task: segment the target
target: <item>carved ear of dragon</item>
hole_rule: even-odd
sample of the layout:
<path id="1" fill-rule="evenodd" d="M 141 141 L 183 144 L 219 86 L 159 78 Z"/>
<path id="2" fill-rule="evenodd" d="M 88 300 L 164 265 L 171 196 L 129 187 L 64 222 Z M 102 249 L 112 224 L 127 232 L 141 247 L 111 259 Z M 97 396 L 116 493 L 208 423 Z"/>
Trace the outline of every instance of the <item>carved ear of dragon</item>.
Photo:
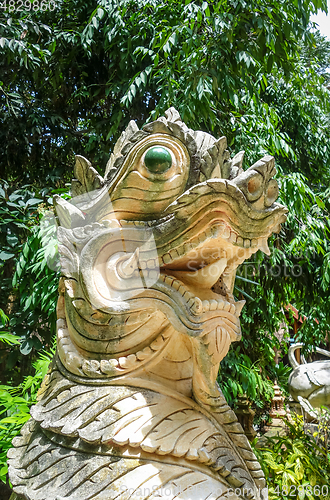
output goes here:
<path id="1" fill-rule="evenodd" d="M 241 338 L 240 313 L 245 301 L 236 302 L 232 294 L 237 266 L 260 249 L 269 254 L 267 240 L 286 218 L 286 209 L 275 202 L 278 192 L 273 157 L 266 156 L 244 171 L 242 150 L 231 159 L 225 137 L 216 138 L 204 132 L 191 130 L 172 107 L 163 116 L 140 129 L 132 120 L 117 142 L 102 178 L 85 158 L 77 156 L 71 190 L 73 198 L 70 202 L 57 197 L 55 203 L 59 224 L 58 235 L 62 269 L 58 310 L 58 334 L 57 355 L 40 391 L 38 404 L 31 410 L 32 419 L 24 428 L 9 456 L 10 476 L 14 489 L 22 498 L 34 500 L 77 499 L 83 500 L 168 498 L 163 489 L 168 487 L 174 500 L 225 499 L 235 487 L 233 498 L 266 500 L 265 478 L 248 441 L 216 382 L 220 362 L 227 353 L 231 343 Z"/>
<path id="2" fill-rule="evenodd" d="M 74 174 L 76 178 L 72 180 L 71 187 L 71 192 L 73 197 L 80 196 L 97 190 L 101 188 L 104 184 L 104 180 L 98 173 L 91 165 L 91 163 L 82 156 L 77 155 L 74 170 Z"/>

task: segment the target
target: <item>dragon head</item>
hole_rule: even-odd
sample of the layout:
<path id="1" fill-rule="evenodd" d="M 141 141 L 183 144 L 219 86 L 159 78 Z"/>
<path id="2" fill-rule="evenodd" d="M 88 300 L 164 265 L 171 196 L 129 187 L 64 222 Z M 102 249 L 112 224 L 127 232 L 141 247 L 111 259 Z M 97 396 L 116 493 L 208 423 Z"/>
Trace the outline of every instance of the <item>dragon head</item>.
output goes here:
<path id="1" fill-rule="evenodd" d="M 140 129 L 132 120 L 117 142 L 107 165 L 104 179 L 97 173 L 85 158 L 77 156 L 72 187 L 73 204 L 57 197 L 56 208 L 60 223 L 59 233 L 60 249 L 65 285 L 66 318 L 71 339 L 85 359 L 108 359 L 107 376 L 115 375 L 131 363 L 126 360 L 137 355 L 159 335 L 160 325 L 169 324 L 177 331 L 188 333 L 192 338 L 203 335 L 215 362 L 219 362 L 226 353 L 231 342 L 240 338 L 239 314 L 245 301 L 235 302 L 232 294 L 237 266 L 260 249 L 268 254 L 267 238 L 274 232 L 278 232 L 281 224 L 286 218 L 286 208 L 275 202 L 279 188 L 273 177 L 276 171 L 273 157 L 266 156 L 246 170 L 242 170 L 243 150 L 230 159 L 225 136 L 218 139 L 207 133 L 188 129 L 174 108 L 170 108 L 164 116 Z M 68 368 L 80 375 L 91 369 L 90 360 L 87 369 L 84 363 Z M 68 365 L 68 355 L 64 348 L 60 352 L 61 360 Z M 78 357 L 71 352 L 71 359 Z"/>

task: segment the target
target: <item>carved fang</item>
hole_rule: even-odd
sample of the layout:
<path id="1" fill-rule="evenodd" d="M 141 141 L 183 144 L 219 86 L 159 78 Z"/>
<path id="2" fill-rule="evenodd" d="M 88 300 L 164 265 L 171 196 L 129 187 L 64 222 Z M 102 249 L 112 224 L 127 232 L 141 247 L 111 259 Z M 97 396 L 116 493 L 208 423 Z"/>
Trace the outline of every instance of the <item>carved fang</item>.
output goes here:
<path id="1" fill-rule="evenodd" d="M 267 255 L 270 256 L 271 254 L 270 250 L 268 246 L 267 238 L 262 238 L 261 241 L 261 243 L 259 247 L 260 250 Z"/>
<path id="2" fill-rule="evenodd" d="M 243 300 L 235 302 L 235 316 L 238 318 L 240 315 L 242 309 L 246 302 L 245 300 Z"/>
<path id="3" fill-rule="evenodd" d="M 118 274 L 119 276 L 124 279 L 128 279 L 132 277 L 134 273 L 134 272 L 139 270 L 139 248 L 137 248 L 133 254 L 126 260 L 122 260 L 118 265 L 118 270 L 117 268 Z"/>

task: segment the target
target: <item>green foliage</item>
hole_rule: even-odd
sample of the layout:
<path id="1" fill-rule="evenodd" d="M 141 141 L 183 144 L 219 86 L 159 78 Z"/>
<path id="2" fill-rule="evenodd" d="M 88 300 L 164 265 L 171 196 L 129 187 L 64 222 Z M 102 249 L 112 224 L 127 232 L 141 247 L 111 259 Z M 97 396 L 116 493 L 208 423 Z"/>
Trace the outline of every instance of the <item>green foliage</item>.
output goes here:
<path id="1" fill-rule="evenodd" d="M 248 355 L 241 352 L 241 345 L 232 348 L 221 363 L 221 369 L 218 377 L 218 381 L 225 396 L 229 404 L 234 405 L 236 401 L 237 396 L 246 394 L 248 398 L 258 406 L 266 401 L 270 402 L 273 396 L 272 383 L 266 376 L 265 368 L 258 359 L 254 364 Z"/>
<path id="2" fill-rule="evenodd" d="M 2 36 L 0 47 L 4 56 L 0 63 L 2 74 L 0 116 L 4 121 L 2 141 L 6 146 L 0 153 L 0 162 L 8 173 L 21 181 L 32 178 L 41 183 L 69 175 L 73 165 L 72 152 L 86 155 L 103 170 L 114 143 L 131 118 L 141 125 L 150 118 L 156 118 L 173 104 L 190 127 L 228 136 L 230 150 L 247 149 L 247 165 L 266 152 L 275 155 L 279 166 L 283 200 L 290 208 L 291 217 L 279 236 L 273 239 L 271 260 L 256 256 L 257 269 L 251 279 L 261 284 L 257 291 L 248 282 L 238 286 L 249 302 L 258 295 L 258 301 L 247 309 L 252 320 L 246 330 L 248 335 L 251 327 L 273 333 L 278 326 L 282 305 L 292 302 L 307 318 L 316 317 L 320 320 L 317 333 L 307 328 L 302 334 L 306 340 L 320 342 L 325 324 L 329 323 L 329 299 L 326 295 L 330 277 L 328 236 L 329 216 L 326 191 L 329 181 L 330 128 L 329 124 L 330 104 L 327 72 L 330 54 L 330 42 L 308 30 L 310 15 L 320 8 L 326 9 L 326 1 L 255 2 L 252 6 L 244 0 L 166 2 L 142 0 L 138 5 L 130 0 L 87 2 L 64 0 L 54 12 L 6 12 L 0 28 Z M 280 265 L 280 276 L 268 271 Z M 296 265 L 302 269 L 302 273 L 295 277 Z"/>
<path id="3" fill-rule="evenodd" d="M 289 209 L 288 220 L 279 234 L 272 237 L 270 241 L 271 256 L 256 255 L 238 269 L 238 276 L 244 279 L 241 285 L 246 293 L 255 300 L 247 300 L 247 304 L 243 311 L 243 332 L 260 345 L 261 340 L 256 332 L 264 330 L 269 332 L 268 337 L 279 328 L 280 323 L 286 323 L 284 305 L 293 304 L 306 319 L 296 338 L 312 345 L 319 345 L 323 342 L 330 320 L 329 271 L 329 259 L 330 243 L 329 239 L 330 223 L 329 201 L 324 192 L 311 190 L 307 178 L 298 172 L 281 177 L 281 200 Z M 278 341 L 272 337 L 272 342 L 276 345 Z"/>
<path id="4" fill-rule="evenodd" d="M 8 449 L 12 447 L 12 439 L 19 433 L 22 426 L 30 417 L 29 411 L 31 406 L 36 403 L 37 392 L 43 379 L 46 374 L 50 361 L 56 349 L 52 348 L 50 353 L 46 353 L 40 354 L 38 359 L 33 364 L 34 374 L 26 377 L 22 383 L 18 387 L 14 387 L 6 385 L 0 385 L 0 441 L 1 445 L 0 458 L 0 480 L 6 483 L 7 467 L 6 458 Z"/>
<path id="5" fill-rule="evenodd" d="M 269 494 L 269 500 L 285 500 L 289 497 L 298 500 L 313 500 L 317 499 L 330 500 L 330 456 L 328 443 L 320 439 L 316 441 L 317 435 L 311 436 L 305 433 L 303 418 L 294 414 L 292 422 L 285 420 L 288 431 L 284 437 L 269 438 L 267 447 L 260 449 L 254 449 L 268 480 Z"/>
<path id="6" fill-rule="evenodd" d="M 0 257 L 0 268 L 4 274 L 1 286 L 2 291 L 9 286 L 12 276 L 13 260 L 17 259 L 32 226 L 36 224 L 38 217 L 37 207 L 43 200 L 36 197 L 35 192 L 31 186 L 24 186 L 15 190 L 10 190 L 8 182 L 2 181 L 0 185 L 0 242 L 1 246 Z M 11 269 L 6 270 L 6 267 Z"/>
<path id="7" fill-rule="evenodd" d="M 0 309 L 0 324 L 1 322 L 0 329 L 0 343 L 2 342 L 5 344 L 14 345 L 18 345 L 20 344 L 20 340 L 17 336 L 13 335 L 9 332 L 4 330 L 4 329 L 8 322 L 9 318 L 7 317 L 2 309 Z"/>
<path id="8" fill-rule="evenodd" d="M 326 0 L 280 2 L 259 0 L 252 5 L 244 0 L 166 2 L 143 0 L 138 5 L 131 0 L 101 0 L 97 2 L 73 0 L 59 2 L 55 11 L 6 11 L 0 27 L 1 40 L 0 47 L 1 57 L 0 115 L 5 123 L 0 137 L 5 146 L 0 154 L 4 171 L 21 179 L 59 178 L 72 168 L 72 151 L 89 156 L 92 160 L 104 165 L 113 144 L 130 119 L 136 119 L 141 126 L 151 115 L 154 119 L 173 104 L 191 128 L 213 131 L 217 135 L 227 135 L 234 149 L 245 147 L 252 159 L 265 150 L 285 160 L 291 168 L 296 160 L 304 167 L 304 157 L 315 166 L 329 139 L 327 128 L 322 122 L 325 107 L 329 107 L 322 84 L 325 72 L 319 71 L 319 67 L 327 64 L 328 59 L 315 49 L 312 34 L 307 29 L 310 15 L 320 8 L 326 9 Z M 308 132 L 314 148 L 303 137 Z M 298 139 L 300 151 L 293 152 Z M 304 110 L 303 120 L 296 120 Z M 309 122 L 310 111 L 315 122 Z M 322 40 L 323 50 L 328 45 Z"/>
<path id="9" fill-rule="evenodd" d="M 240 343 L 232 345 L 227 355 L 221 362 L 220 370 L 218 376 L 218 382 L 228 403 L 235 409 L 239 396 L 245 394 L 251 403 L 255 410 L 254 423 L 261 428 L 268 420 L 268 415 L 271 401 L 274 395 L 273 386 L 275 379 L 281 387 L 285 395 L 288 395 L 288 376 L 292 369 L 281 362 L 275 365 L 275 353 L 274 348 L 279 347 L 280 344 L 275 336 L 266 331 L 250 329 L 250 335 L 245 335 Z M 245 332 L 249 326 L 245 322 Z M 245 317 L 248 316 L 245 312 Z"/>
<path id="10" fill-rule="evenodd" d="M 330 42 L 309 30 L 309 16 L 320 8 L 326 10 L 325 0 L 279 2 L 259 0 L 252 5 L 243 0 L 167 2 L 144 0 L 138 5 L 131 0 L 87 2 L 63 0 L 54 11 L 5 11 L 0 27 L 1 76 L 0 95 L 0 117 L 4 123 L 0 138 L 5 147 L 0 151 L 0 162 L 4 173 L 20 182 L 53 183 L 60 178 L 69 178 L 73 163 L 72 152 L 88 156 L 102 171 L 115 141 L 130 119 L 135 119 L 141 125 L 150 118 L 156 118 L 172 105 L 177 108 L 188 125 L 195 129 L 207 130 L 218 136 L 227 134 L 230 150 L 247 149 L 247 165 L 266 152 L 275 155 L 279 167 L 283 201 L 289 205 L 291 217 L 279 236 L 273 239 L 271 259 L 256 257 L 257 269 L 250 278 L 261 286 L 256 291 L 250 283 L 237 284 L 248 301 L 247 334 L 258 329 L 273 333 L 278 325 L 282 305 L 291 302 L 308 318 L 318 317 L 317 332 L 313 332 L 313 321 L 308 321 L 302 334 L 306 340 L 319 343 L 329 319 L 329 298 L 325 295 L 330 278 L 328 234 L 329 222 L 328 194 L 330 153 L 330 104 L 327 71 L 330 55 Z M 278 265 L 282 268 L 279 276 L 268 271 Z M 303 271 L 295 277 L 296 265 Z M 252 306 L 250 297 L 259 299 Z"/>
<path id="11" fill-rule="evenodd" d="M 257 1 L 250 3 L 243 0 L 199 1 L 121 0 L 61 0 L 54 11 L 4 11 L 0 24 L 0 136 L 0 177 L 9 179 L 0 186 L 0 306 L 9 318 L 0 330 L 3 376 L 20 380 L 28 371 L 36 349 L 49 345 L 54 330 L 57 272 L 55 260 L 56 245 L 51 226 L 39 224 L 51 189 L 40 188 L 45 185 L 59 188 L 72 177 L 73 153 L 87 156 L 102 173 L 116 140 L 131 119 L 142 125 L 148 120 L 157 118 L 170 106 L 175 106 L 190 128 L 209 131 L 216 136 L 227 135 L 230 152 L 246 149 L 246 166 L 266 153 L 273 154 L 277 162 L 282 200 L 290 209 L 288 221 L 277 236 L 270 238 L 271 258 L 259 253 L 238 270 L 235 295 L 248 301 L 242 314 L 243 341 L 235 345 L 222 363 L 219 381 L 228 399 L 234 405 L 236 396 L 244 391 L 261 411 L 270 402 L 272 382 L 276 377 L 285 389 L 287 370 L 283 365 L 275 366 L 273 349 L 282 347 L 274 334 L 285 319 L 284 306 L 291 303 L 307 318 L 298 336 L 306 343 L 322 344 L 330 321 L 330 247 L 329 243 L 330 117 L 329 81 L 330 42 L 309 30 L 310 15 L 320 8 L 326 10 L 326 0 Z M 3 343 L 14 342 L 19 337 L 24 358 L 16 347 Z"/>
<path id="12" fill-rule="evenodd" d="M 57 291 L 57 281 L 58 271 L 56 261 L 57 244 L 55 236 L 55 226 L 51 218 L 45 214 L 43 199 L 48 196 L 48 190 L 44 188 L 39 193 L 30 186 L 24 186 L 19 189 L 11 189 L 6 181 L 0 187 L 0 239 L 1 243 L 0 262 L 0 299 L 2 328 L 0 328 L 0 338 L 3 346 L 0 351 L 0 360 L 3 364 L 2 377 L 3 381 L 15 379 L 17 384 L 29 371 L 33 357 L 32 348 L 39 349 L 50 344 L 55 331 Z M 23 360 L 20 356 L 21 351 L 24 355 L 31 353 L 30 359 Z M 13 345 L 20 345 L 20 352 Z M 2 310 L 8 311 L 6 316 Z"/>
<path id="13" fill-rule="evenodd" d="M 29 354 L 33 347 L 40 349 L 43 342 L 49 343 L 54 333 L 54 327 L 56 320 L 56 307 L 58 282 L 56 278 L 58 274 L 56 229 L 54 217 L 49 219 L 45 217 L 40 219 L 40 225 L 33 227 L 22 249 L 13 278 L 14 294 L 17 290 L 19 301 L 16 314 L 12 314 L 11 321 L 12 329 L 16 334 L 20 334 L 22 341 L 20 350 L 24 354 Z"/>

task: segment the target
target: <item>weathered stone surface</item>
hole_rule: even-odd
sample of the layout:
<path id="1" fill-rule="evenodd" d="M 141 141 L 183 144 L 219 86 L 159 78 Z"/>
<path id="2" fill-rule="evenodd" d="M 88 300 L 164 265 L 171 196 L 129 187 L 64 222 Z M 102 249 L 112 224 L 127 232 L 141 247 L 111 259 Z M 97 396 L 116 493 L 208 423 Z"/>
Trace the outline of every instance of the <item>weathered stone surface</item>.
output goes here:
<path id="1" fill-rule="evenodd" d="M 16 493 L 25 500 L 175 499 L 182 500 L 267 498 L 265 478 L 237 419 L 227 404 L 216 381 L 220 361 L 227 353 L 231 343 L 241 338 L 239 315 L 245 301 L 236 302 L 232 294 L 237 266 L 259 249 L 268 253 L 267 239 L 285 219 L 286 208 L 274 202 L 277 196 L 274 160 L 267 156 L 244 172 L 242 167 L 243 151 L 230 159 L 224 136 L 217 140 L 205 132 L 189 130 L 176 111 L 172 107 L 163 117 L 139 130 L 132 121 L 117 143 L 102 179 L 83 157 L 77 157 L 72 205 L 57 199 L 58 233 L 62 270 L 57 315 L 57 354 L 40 390 L 38 403 L 31 411 L 32 418 L 24 427 L 9 453 L 10 477 Z"/>

